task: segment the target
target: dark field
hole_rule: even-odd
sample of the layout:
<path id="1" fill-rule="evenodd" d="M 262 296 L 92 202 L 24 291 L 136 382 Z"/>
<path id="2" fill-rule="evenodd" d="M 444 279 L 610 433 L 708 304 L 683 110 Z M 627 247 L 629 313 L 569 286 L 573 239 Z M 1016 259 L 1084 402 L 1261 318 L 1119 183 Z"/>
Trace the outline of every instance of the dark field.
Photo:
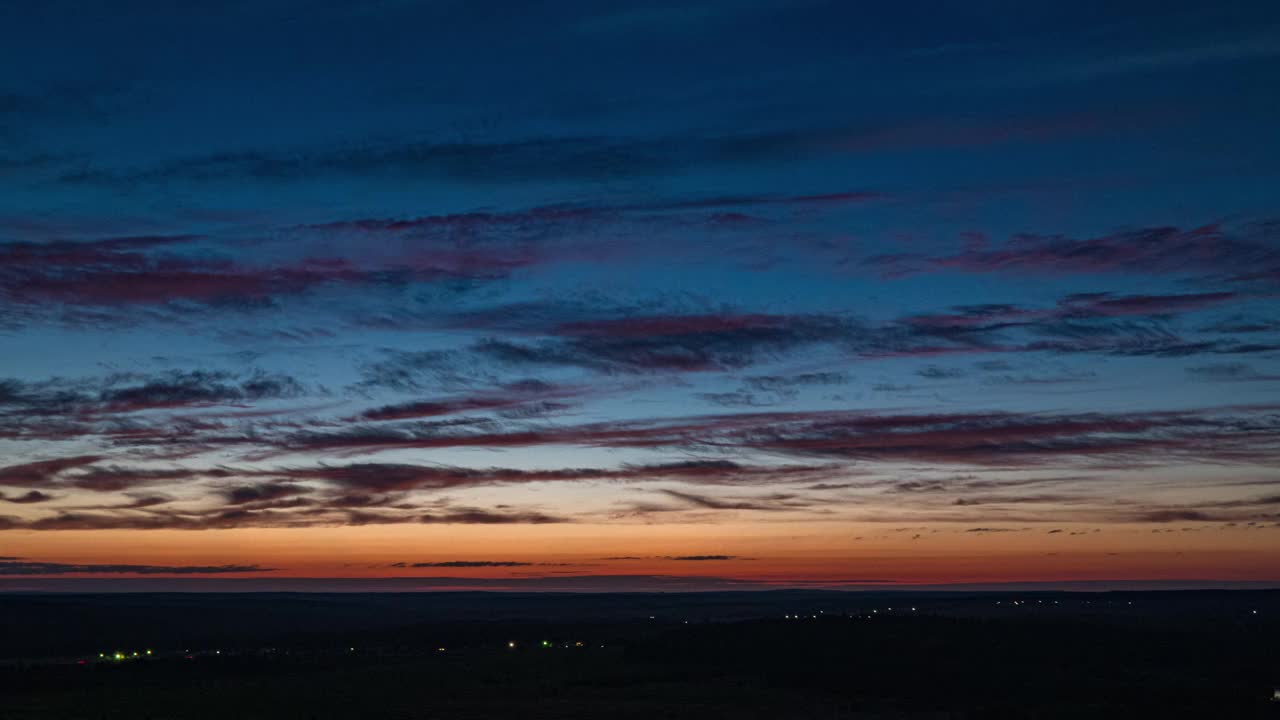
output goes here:
<path id="1" fill-rule="evenodd" d="M 579 595 L 451 593 L 423 594 L 246 594 L 0 595 L 0 718 L 584 718 L 895 718 L 1280 717 L 1280 703 L 1270 699 L 1280 680 L 1280 592 L 1237 592 L 952 594 L 803 592 Z"/>

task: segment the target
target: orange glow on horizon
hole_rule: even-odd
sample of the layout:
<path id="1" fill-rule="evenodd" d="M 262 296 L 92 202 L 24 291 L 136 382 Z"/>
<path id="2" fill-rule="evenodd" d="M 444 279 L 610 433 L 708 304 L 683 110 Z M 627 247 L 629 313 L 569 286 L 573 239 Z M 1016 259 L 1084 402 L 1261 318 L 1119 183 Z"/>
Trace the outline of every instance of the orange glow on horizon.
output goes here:
<path id="1" fill-rule="evenodd" d="M 393 526 L 215 531 L 70 531 L 54 533 L 17 532 L 7 535 L 6 554 L 48 562 L 73 564 L 122 563 L 163 566 L 259 565 L 270 571 L 221 573 L 216 578 L 334 578 L 367 579 L 430 577 L 518 581 L 533 578 L 624 576 L 704 577 L 781 586 L 901 585 L 1118 580 L 1174 580 L 1279 581 L 1280 553 L 1257 532 L 1223 530 L 1201 532 L 1193 546 L 1183 538 L 1191 533 L 1152 534 L 1146 527 L 1061 527 L 1065 532 L 1049 533 L 1045 527 L 981 533 L 938 524 L 921 533 L 864 525 L 851 532 L 845 523 L 809 525 L 801 535 L 790 524 L 752 525 L 599 526 L 593 525 L 470 527 L 461 528 Z M 79 577 L 108 577 L 102 574 L 75 574 Z"/>

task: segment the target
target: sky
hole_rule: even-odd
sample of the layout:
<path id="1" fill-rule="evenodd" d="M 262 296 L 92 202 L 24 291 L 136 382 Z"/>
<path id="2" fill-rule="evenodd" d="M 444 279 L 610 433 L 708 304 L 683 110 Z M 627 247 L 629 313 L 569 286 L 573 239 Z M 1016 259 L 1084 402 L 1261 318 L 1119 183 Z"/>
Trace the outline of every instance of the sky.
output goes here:
<path id="1" fill-rule="evenodd" d="M 1280 6 L 1269 2 L 856 3 L 807 0 L 572 2 L 249 0 L 198 4 L 8 0 L 0 14 L 0 589 L 273 588 L 304 581 L 316 588 L 649 590 L 1085 583 L 1087 587 L 1280 585 L 1280 114 Z"/>

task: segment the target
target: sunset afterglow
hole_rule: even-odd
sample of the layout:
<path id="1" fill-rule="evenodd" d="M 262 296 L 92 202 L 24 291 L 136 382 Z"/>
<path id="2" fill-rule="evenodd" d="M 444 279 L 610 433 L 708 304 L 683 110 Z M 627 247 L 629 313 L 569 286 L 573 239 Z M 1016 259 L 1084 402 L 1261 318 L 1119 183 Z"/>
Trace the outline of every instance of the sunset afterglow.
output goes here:
<path id="1" fill-rule="evenodd" d="M 849 3 L 515 4 L 497 24 L 484 3 L 267 3 L 103 5 L 67 12 L 54 3 L 24 3 L 0 13 L 0 44 L 24 59 L 0 67 L 0 590 L 263 589 L 658 590 L 1040 585 L 1047 587 L 1248 587 L 1280 584 L 1280 224 L 1276 221 L 1280 55 L 1273 8 L 1075 14 L 1015 5 L 929 11 Z"/>

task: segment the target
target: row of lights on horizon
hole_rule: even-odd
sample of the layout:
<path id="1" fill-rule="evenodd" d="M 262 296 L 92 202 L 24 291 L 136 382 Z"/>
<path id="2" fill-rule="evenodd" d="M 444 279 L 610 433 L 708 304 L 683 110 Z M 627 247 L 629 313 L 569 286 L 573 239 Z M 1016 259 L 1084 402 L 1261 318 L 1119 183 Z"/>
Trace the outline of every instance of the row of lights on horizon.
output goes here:
<path id="1" fill-rule="evenodd" d="M 150 648 L 143 651 L 134 651 L 130 652 L 118 651 L 111 653 L 100 652 L 97 656 L 99 660 L 121 661 L 152 656 L 153 652 Z M 788 620 L 817 619 L 826 615 L 826 611 L 818 611 L 818 614 L 788 614 L 783 617 Z M 557 645 L 549 640 L 542 640 L 537 645 L 543 648 L 553 648 Z M 566 648 L 573 647 L 586 647 L 585 643 L 581 641 L 576 641 L 571 644 L 567 642 L 561 645 Z M 507 649 L 517 649 L 519 645 L 518 641 L 512 640 L 506 643 Z M 1029 601 L 1019 601 L 1015 600 L 1010 603 L 1015 606 L 1027 605 Z M 443 653 L 447 651 L 447 647 L 441 646 L 436 648 L 437 652 Z M 1259 615 L 1258 609 L 1250 609 L 1250 615 Z M 185 657 L 191 659 L 190 650 L 185 650 Z M 909 612 L 917 612 L 917 607 L 909 607 Z M 878 614 L 880 609 L 872 609 L 870 614 Z M 894 607 L 887 607 L 886 612 L 894 612 Z M 349 652 L 356 652 L 356 647 L 349 647 Z M 215 650 L 214 655 L 221 655 L 221 650 Z M 1060 601 L 1054 600 L 1051 604 L 1058 605 Z M 1001 605 L 1003 601 L 996 601 L 995 605 Z M 1043 600 L 1036 603 L 1043 604 Z M 649 619 L 656 619 L 653 615 Z M 1131 606 L 1132 602 L 1126 604 Z M 686 619 L 684 623 L 689 624 Z"/>
<path id="2" fill-rule="evenodd" d="M 784 615 L 784 619 L 816 619 L 827 615 L 825 611 L 818 611 L 818 614 L 803 615 L 805 614 L 793 614 Z M 911 607 L 907 609 L 911 612 L 917 612 L 917 607 Z M 871 614 L 879 614 L 879 609 L 872 609 Z M 888 607 L 885 612 L 891 612 L 895 609 L 892 607 Z M 853 615 L 846 615 L 849 617 L 856 617 Z"/>

